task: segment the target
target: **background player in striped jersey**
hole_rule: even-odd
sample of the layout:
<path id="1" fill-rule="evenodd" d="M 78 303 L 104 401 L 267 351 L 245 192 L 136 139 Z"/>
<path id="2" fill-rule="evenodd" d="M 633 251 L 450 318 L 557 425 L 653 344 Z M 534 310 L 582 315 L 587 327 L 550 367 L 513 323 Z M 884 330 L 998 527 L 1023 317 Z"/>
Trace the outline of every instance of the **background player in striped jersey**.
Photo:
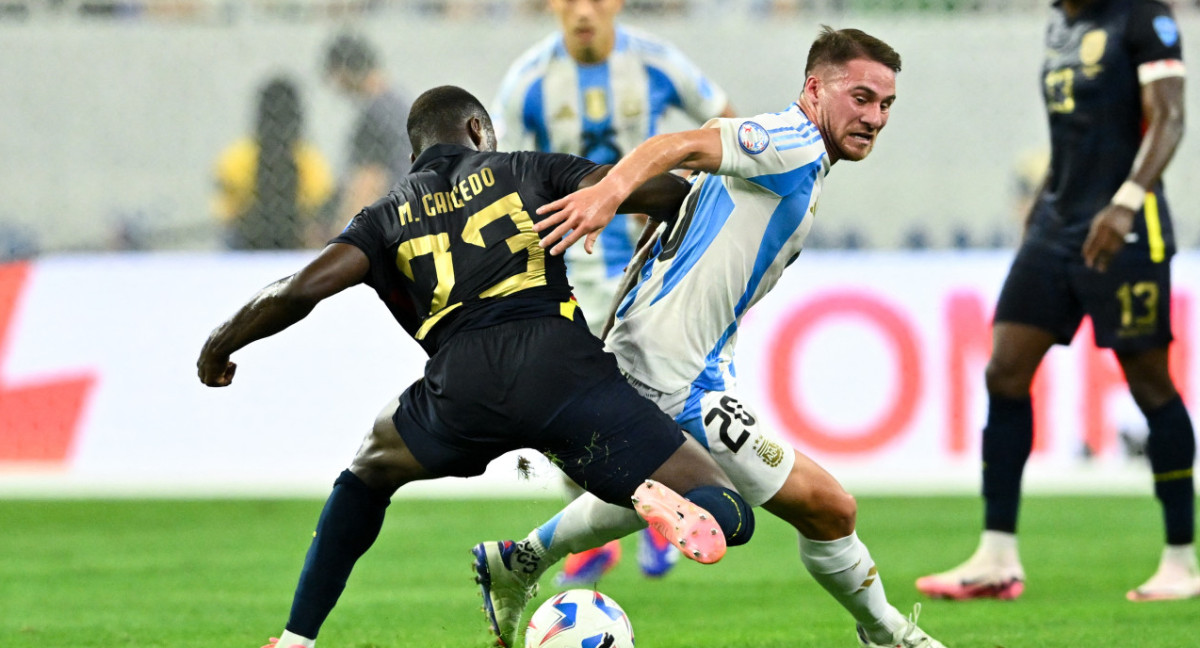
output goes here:
<path id="1" fill-rule="evenodd" d="M 588 248 L 626 194 L 657 173 L 674 167 L 700 171 L 680 213 L 641 271 L 639 280 L 620 305 L 607 343 L 630 382 L 705 445 L 752 505 L 760 505 L 797 528 L 802 562 L 815 579 L 854 617 L 861 646 L 941 647 L 916 625 L 917 610 L 907 619 L 889 603 L 872 557 L 856 534 L 856 502 L 828 472 L 794 449 L 736 397 L 732 363 L 738 325 L 747 310 L 775 286 L 785 268 L 796 258 L 809 231 L 827 172 L 836 161 L 865 159 L 888 120 L 901 58 L 888 44 L 858 30 L 825 28 L 810 49 L 800 99 L 781 112 L 742 119 L 715 119 L 700 129 L 653 137 L 622 160 L 602 183 L 546 205 L 542 212 L 561 210 L 538 224 L 556 254 L 585 235 Z M 639 520 L 586 494 L 520 541 L 538 560 L 528 573 L 492 570 L 506 578 L 502 592 L 494 575 L 492 595 L 520 600 L 530 592 L 539 574 L 570 550 L 595 545 L 639 528 Z M 495 624 L 516 629 L 520 616 Z"/>
<path id="2" fill-rule="evenodd" d="M 575 154 L 600 164 L 610 164 L 658 131 L 662 118 L 672 108 L 685 112 L 697 125 L 717 116 L 733 116 L 724 93 L 672 44 L 646 33 L 615 24 L 624 0 L 549 0 L 549 7 L 559 20 L 561 30 L 544 38 L 519 57 L 508 70 L 491 111 L 496 124 L 500 150 L 534 150 Z M 598 334 L 644 219 L 621 214 L 601 235 L 594 255 L 571 249 L 566 256 L 571 284 L 594 332 Z M 568 559 L 559 578 L 560 586 L 594 582 L 618 561 L 621 546 L 615 542 Z M 647 576 L 663 576 L 678 558 L 670 544 L 649 529 L 639 537 L 639 565 Z M 569 485 L 575 496 L 583 491 Z"/>
<path id="3" fill-rule="evenodd" d="M 1194 433 L 1189 415 L 1168 371 L 1168 348 L 1172 339 L 1170 261 L 1176 247 L 1161 176 L 1184 133 L 1184 77 L 1179 30 L 1167 4 L 1153 0 L 1064 0 L 1055 4 L 1046 34 L 1046 55 L 1042 75 L 1051 136 L 1051 162 L 1047 177 L 1027 221 L 1025 236 L 1002 290 L 996 309 L 992 354 L 985 373 L 990 405 L 982 442 L 983 463 L 984 529 L 977 551 L 962 566 L 917 580 L 917 589 L 932 596 L 959 599 L 986 597 L 1010 599 L 1022 594 L 1025 576 L 1017 551 L 1016 532 L 1022 473 L 1032 448 L 1033 418 L 1030 390 L 1034 374 L 1051 345 L 1070 343 L 1085 313 L 1092 318 L 1096 345 L 1114 351 L 1135 401 L 1149 423 L 1148 454 L 1165 521 L 1166 543 L 1157 573 L 1126 596 L 1136 601 L 1200 597 L 1200 576 L 1194 548 Z"/>

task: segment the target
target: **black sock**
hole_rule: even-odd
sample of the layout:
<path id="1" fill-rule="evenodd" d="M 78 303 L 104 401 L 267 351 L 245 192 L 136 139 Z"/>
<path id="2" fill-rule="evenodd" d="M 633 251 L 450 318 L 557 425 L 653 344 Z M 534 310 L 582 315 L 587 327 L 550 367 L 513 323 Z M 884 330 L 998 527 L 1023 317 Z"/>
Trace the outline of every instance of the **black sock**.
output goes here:
<path id="1" fill-rule="evenodd" d="M 1033 414 L 1031 397 L 1015 399 L 990 395 L 987 423 L 982 434 L 983 479 L 982 492 L 985 504 L 985 529 L 1012 533 L 1016 532 L 1023 469 L 1032 449 L 1033 431 Z"/>
<path id="2" fill-rule="evenodd" d="M 313 639 L 336 603 L 356 562 L 374 542 L 381 528 L 390 497 L 371 490 L 354 474 L 346 469 L 337 479 L 318 521 L 316 532 L 305 559 L 286 628 L 293 633 Z"/>
<path id="3" fill-rule="evenodd" d="M 1153 411 L 1144 413 L 1149 426 L 1147 449 L 1154 478 L 1155 493 L 1162 506 L 1165 525 L 1167 544 L 1176 545 L 1190 544 L 1194 541 L 1195 523 L 1195 496 L 1193 478 L 1193 466 L 1195 458 L 1196 444 L 1193 427 L 1181 397 L 1176 396 L 1173 400 Z"/>
<path id="4" fill-rule="evenodd" d="M 689 491 L 683 495 L 694 503 L 710 512 L 725 534 L 727 546 L 737 546 L 748 542 L 753 533 L 755 524 L 752 510 L 740 495 L 729 489 L 716 486 L 702 486 Z"/>

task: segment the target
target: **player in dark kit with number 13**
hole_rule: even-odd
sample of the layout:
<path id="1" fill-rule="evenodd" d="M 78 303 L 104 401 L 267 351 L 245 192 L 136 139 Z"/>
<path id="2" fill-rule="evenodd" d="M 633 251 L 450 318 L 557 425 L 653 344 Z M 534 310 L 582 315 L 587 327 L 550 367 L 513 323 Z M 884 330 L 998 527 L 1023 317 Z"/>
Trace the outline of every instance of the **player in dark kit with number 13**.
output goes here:
<path id="1" fill-rule="evenodd" d="M 297 587 L 285 633 L 269 646 L 310 648 L 341 593 L 354 564 L 376 539 L 391 495 L 406 482 L 442 476 L 470 476 L 482 473 L 489 461 L 510 450 L 531 447 L 553 455 L 571 478 L 604 500 L 629 506 L 633 496 L 638 513 L 699 562 L 716 562 L 728 546 L 747 542 L 754 526 L 751 511 L 704 448 L 623 379 L 615 360 L 589 331 L 571 294 L 562 257 L 545 254 L 532 228 L 538 207 L 599 181 L 609 170 L 579 157 L 544 153 L 497 153 L 490 118 L 476 98 L 460 88 L 445 86 L 425 92 L 413 105 L 407 126 L 416 157 L 411 172 L 385 197 L 360 212 L 320 255 L 300 272 L 267 287 L 209 337 L 197 364 L 201 381 L 210 386 L 228 386 L 236 369 L 229 355 L 253 341 L 275 333 L 305 317 L 319 301 L 361 282 L 373 287 L 400 324 L 431 354 L 423 376 L 383 409 L 351 465 L 337 480 L 323 511 Z M 663 174 L 628 202 L 632 211 L 674 212 L 690 186 L 678 177 Z M 523 557 L 509 547 L 502 558 L 517 569 Z"/>
<path id="2" fill-rule="evenodd" d="M 918 589 L 931 596 L 958 599 L 989 597 L 1012 599 L 1024 590 L 1024 572 L 1017 553 L 1016 531 L 1022 472 L 1032 449 L 1033 421 L 1030 387 L 1035 372 L 1052 344 L 1069 344 L 1085 314 L 1092 318 L 1097 346 L 1114 351 L 1133 397 L 1149 424 L 1148 455 L 1165 523 L 1166 544 L 1157 572 L 1145 583 L 1126 594 L 1133 602 L 1200 597 L 1200 574 L 1194 548 L 1194 431 L 1186 408 L 1168 372 L 1168 348 L 1171 341 L 1169 263 L 1176 249 L 1161 176 L 1184 133 L 1184 68 L 1178 27 L 1167 5 L 1155 0 L 1061 0 L 1055 2 L 1046 34 L 1046 57 L 1041 78 L 1051 133 L 1051 166 L 1027 223 L 1025 236 L 1003 288 L 996 308 L 992 355 L 985 373 L 990 405 L 982 442 L 985 527 L 977 553 L 957 568 L 917 580 Z"/>

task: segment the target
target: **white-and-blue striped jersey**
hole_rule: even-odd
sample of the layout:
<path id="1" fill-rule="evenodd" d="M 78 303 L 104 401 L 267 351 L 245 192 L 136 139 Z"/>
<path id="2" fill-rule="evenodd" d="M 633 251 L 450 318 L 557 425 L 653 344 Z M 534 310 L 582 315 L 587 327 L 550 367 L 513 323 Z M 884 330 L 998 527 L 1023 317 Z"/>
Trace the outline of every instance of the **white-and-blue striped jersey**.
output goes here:
<path id="1" fill-rule="evenodd" d="M 672 107 L 683 110 L 699 124 L 719 115 L 728 103 L 724 91 L 708 80 L 697 67 L 670 43 L 639 30 L 617 26 L 614 50 L 603 63 L 579 64 L 567 53 L 561 32 L 548 36 L 519 57 L 508 70 L 491 111 L 501 150 L 533 150 L 568 153 L 585 157 L 599 164 L 613 163 L 658 131 L 661 118 Z M 618 278 L 631 257 L 638 232 L 632 231 L 622 216 L 602 231 L 595 254 L 587 255 L 579 245 L 566 251 L 572 283 Z"/>
<path id="2" fill-rule="evenodd" d="M 785 111 L 742 119 L 715 119 L 707 125 L 721 130 L 722 158 L 717 174 L 699 174 L 675 225 L 643 270 L 638 284 L 623 300 L 606 343 L 626 372 L 640 382 L 668 395 L 689 387 L 721 392 L 731 387 L 733 351 L 741 316 L 775 286 L 785 267 L 796 258 L 809 231 L 829 164 L 824 143 L 816 127 L 795 103 Z"/>

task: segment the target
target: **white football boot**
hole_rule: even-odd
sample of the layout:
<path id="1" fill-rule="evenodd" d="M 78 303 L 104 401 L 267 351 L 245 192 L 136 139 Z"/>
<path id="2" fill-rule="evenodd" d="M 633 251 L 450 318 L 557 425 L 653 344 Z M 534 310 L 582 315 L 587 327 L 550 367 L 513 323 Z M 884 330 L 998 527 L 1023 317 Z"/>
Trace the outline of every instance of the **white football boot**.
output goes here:
<path id="1" fill-rule="evenodd" d="M 870 641 L 861 625 L 857 625 L 857 634 L 860 646 L 864 648 L 946 648 L 942 643 L 931 637 L 917 626 L 917 621 L 921 608 L 921 603 L 916 603 L 912 613 L 908 618 L 906 624 L 893 633 L 893 637 L 886 644 L 878 644 Z"/>

